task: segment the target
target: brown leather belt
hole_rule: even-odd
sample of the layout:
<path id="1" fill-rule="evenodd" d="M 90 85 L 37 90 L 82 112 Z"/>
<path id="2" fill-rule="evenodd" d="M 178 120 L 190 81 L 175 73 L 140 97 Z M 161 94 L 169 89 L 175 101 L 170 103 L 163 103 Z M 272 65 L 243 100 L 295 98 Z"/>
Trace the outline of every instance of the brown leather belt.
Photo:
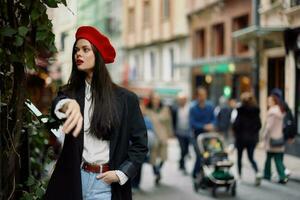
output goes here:
<path id="1" fill-rule="evenodd" d="M 100 165 L 87 163 L 88 162 L 83 162 L 82 165 L 82 169 L 86 171 L 87 172 L 98 173 L 102 173 L 106 172 L 110 170 L 109 167 L 108 163 Z"/>

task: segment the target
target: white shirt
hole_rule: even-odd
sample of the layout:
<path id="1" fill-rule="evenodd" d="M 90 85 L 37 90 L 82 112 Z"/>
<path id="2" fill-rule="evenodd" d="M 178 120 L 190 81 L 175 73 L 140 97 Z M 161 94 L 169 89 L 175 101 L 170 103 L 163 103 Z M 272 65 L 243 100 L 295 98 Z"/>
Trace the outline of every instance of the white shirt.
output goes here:
<path id="1" fill-rule="evenodd" d="M 86 84 L 85 91 L 85 95 L 84 118 L 84 122 L 83 126 L 84 130 L 84 139 L 83 160 L 89 163 L 100 164 L 104 164 L 109 162 L 109 141 L 99 139 L 89 133 L 90 121 L 92 116 L 93 110 L 93 106 L 91 105 L 92 101 L 91 87 L 89 83 L 87 81 Z M 59 101 L 55 108 L 55 112 L 56 116 L 60 119 L 66 118 L 65 114 L 59 111 L 63 106 L 66 102 L 70 101 L 70 99 L 64 99 Z M 119 170 L 115 170 L 116 174 L 118 177 L 120 181 L 120 185 L 122 185 L 126 183 L 128 179 L 128 178 L 123 172 Z"/>
<path id="2" fill-rule="evenodd" d="M 179 105 L 178 109 L 177 122 L 178 123 L 177 128 L 180 130 L 185 130 L 189 129 L 189 106 L 187 102 L 183 107 L 180 107 Z"/>

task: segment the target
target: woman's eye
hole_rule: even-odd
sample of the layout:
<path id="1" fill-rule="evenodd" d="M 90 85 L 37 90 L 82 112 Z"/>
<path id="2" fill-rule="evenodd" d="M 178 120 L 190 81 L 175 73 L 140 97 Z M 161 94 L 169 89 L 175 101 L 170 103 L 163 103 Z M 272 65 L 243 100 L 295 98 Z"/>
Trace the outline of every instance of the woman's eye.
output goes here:
<path id="1" fill-rule="evenodd" d="M 84 52 L 88 52 L 89 50 L 90 49 L 86 48 L 85 47 Z"/>

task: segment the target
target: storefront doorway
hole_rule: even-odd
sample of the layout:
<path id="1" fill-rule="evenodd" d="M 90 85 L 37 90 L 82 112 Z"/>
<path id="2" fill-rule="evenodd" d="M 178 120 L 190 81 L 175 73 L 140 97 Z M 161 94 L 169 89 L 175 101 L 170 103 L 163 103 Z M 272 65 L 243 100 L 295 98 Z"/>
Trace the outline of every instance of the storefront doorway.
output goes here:
<path id="1" fill-rule="evenodd" d="M 284 57 L 278 57 L 274 58 L 269 58 L 268 61 L 268 94 L 270 94 L 271 90 L 274 88 L 278 88 L 282 90 L 283 94 L 283 99 L 284 97 L 284 93 L 285 75 L 285 71 L 284 67 L 285 59 Z"/>
<path id="2" fill-rule="evenodd" d="M 297 52 L 295 52 L 296 69 L 296 91 L 295 98 L 296 96 L 295 107 L 295 114 L 297 125 L 297 132 L 299 136 L 300 134 L 300 50 Z"/>

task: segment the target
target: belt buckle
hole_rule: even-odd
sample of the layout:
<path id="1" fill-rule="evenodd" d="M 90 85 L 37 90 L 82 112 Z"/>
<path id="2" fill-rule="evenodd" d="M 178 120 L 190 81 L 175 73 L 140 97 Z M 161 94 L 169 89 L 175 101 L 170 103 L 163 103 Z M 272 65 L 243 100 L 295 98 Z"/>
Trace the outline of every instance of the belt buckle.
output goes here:
<path id="1" fill-rule="evenodd" d="M 103 165 L 102 164 L 98 165 L 100 166 L 100 172 L 98 173 L 102 173 L 103 169 Z"/>

